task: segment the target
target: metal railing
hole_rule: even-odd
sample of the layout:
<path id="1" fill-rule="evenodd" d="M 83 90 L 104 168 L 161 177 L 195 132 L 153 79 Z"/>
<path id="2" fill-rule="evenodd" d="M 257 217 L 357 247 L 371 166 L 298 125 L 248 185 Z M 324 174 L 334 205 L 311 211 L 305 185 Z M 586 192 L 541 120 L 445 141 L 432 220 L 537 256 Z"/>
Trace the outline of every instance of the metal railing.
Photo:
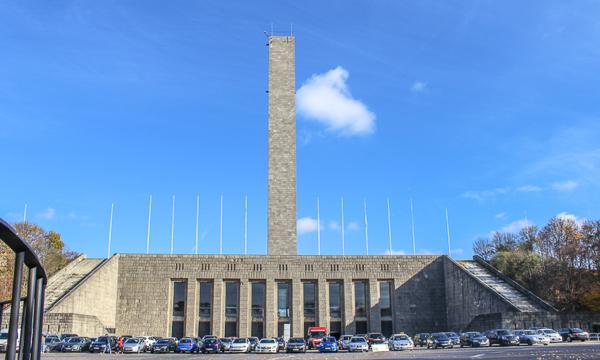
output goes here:
<path id="1" fill-rule="evenodd" d="M 44 303 L 44 294 L 47 281 L 46 273 L 39 259 L 29 244 L 22 240 L 11 225 L 0 218 L 0 240 L 6 244 L 15 254 L 12 290 L 12 296 L 9 302 L 10 306 L 9 332 L 6 347 L 5 360 L 15 360 L 17 351 L 17 340 L 19 339 L 18 349 L 20 354 L 19 360 L 39 360 L 41 356 Z M 21 298 L 24 270 L 25 265 L 28 269 L 27 293 L 25 297 Z M 22 301 L 23 307 L 21 323 L 21 330 L 19 335 L 19 313 Z"/>

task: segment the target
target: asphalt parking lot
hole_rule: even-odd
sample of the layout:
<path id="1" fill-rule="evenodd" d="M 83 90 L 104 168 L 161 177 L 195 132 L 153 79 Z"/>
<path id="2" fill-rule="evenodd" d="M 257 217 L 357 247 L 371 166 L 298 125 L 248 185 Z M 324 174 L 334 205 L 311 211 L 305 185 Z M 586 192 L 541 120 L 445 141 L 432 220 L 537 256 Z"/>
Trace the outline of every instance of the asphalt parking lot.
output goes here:
<path id="1" fill-rule="evenodd" d="M 52 353 L 44 354 L 42 358 L 47 359 L 53 359 L 88 360 L 92 358 L 130 358 L 138 360 L 163 359 L 207 359 L 253 360 L 266 359 L 270 360 L 289 359 L 319 359 L 323 360 L 354 359 L 375 359 L 379 360 L 396 359 L 507 359 L 515 360 L 528 359 L 600 359 L 600 342 L 587 342 L 583 343 L 571 343 L 553 344 L 546 346 L 532 346 L 477 348 L 458 348 L 442 350 L 429 350 L 422 348 L 418 348 L 412 351 L 363 353 L 323 353 L 311 352 L 304 354 L 287 354 L 283 353 L 275 354 L 214 354 L 210 355 L 196 354 L 125 354 L 74 354 Z"/>

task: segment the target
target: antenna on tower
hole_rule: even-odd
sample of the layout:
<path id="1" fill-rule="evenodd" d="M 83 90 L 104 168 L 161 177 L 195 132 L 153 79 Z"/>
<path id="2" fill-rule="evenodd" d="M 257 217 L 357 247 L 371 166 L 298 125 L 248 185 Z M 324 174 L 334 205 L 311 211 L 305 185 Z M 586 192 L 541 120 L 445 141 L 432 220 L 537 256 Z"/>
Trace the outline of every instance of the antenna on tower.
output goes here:
<path id="1" fill-rule="evenodd" d="M 364 199 L 364 214 L 365 232 L 365 237 L 366 251 L 366 255 L 369 255 L 369 251 L 368 232 L 368 227 L 367 208 L 366 199 Z"/>
<path id="2" fill-rule="evenodd" d="M 147 239 L 146 254 L 149 254 L 150 238 L 151 221 L 152 207 L 152 194 L 150 194 L 149 201 L 148 221 L 147 228 Z"/>
<path id="3" fill-rule="evenodd" d="M 341 201 L 341 227 L 342 247 L 342 254 L 344 257 L 345 253 L 345 234 L 344 215 L 344 201 L 342 196 Z"/>
<path id="4" fill-rule="evenodd" d="M 317 247 L 318 255 L 321 255 L 321 249 L 320 251 L 321 246 L 320 235 L 320 210 L 319 197 L 317 197 Z"/>
<path id="5" fill-rule="evenodd" d="M 112 203 L 111 206 L 110 218 L 109 223 L 109 228 L 108 245 L 107 258 L 109 258 L 111 253 L 111 249 L 112 233 L 113 215 L 114 207 L 114 203 Z"/>
<path id="6" fill-rule="evenodd" d="M 222 255 L 223 241 L 223 196 L 221 193 L 220 202 L 220 235 L 219 250 L 219 254 Z"/>
<path id="7" fill-rule="evenodd" d="M 290 23 L 290 36 L 293 36 L 293 23 Z"/>
<path id="8" fill-rule="evenodd" d="M 197 195 L 196 208 L 196 215 L 195 234 L 195 253 L 197 256 L 198 252 L 198 240 L 199 220 L 199 195 Z"/>
<path id="9" fill-rule="evenodd" d="M 173 195 L 172 198 L 172 218 L 171 235 L 170 254 L 173 254 L 174 244 L 174 237 L 175 217 L 175 195 Z"/>
<path id="10" fill-rule="evenodd" d="M 446 221 L 447 232 L 448 246 L 448 256 L 451 257 L 451 241 L 449 224 L 448 215 L 448 210 L 447 207 L 445 211 Z"/>
<path id="11" fill-rule="evenodd" d="M 248 210 L 247 201 L 247 195 L 245 195 L 244 204 L 244 255 L 247 255 L 247 226 L 248 222 L 247 217 Z"/>
<path id="12" fill-rule="evenodd" d="M 391 220 L 390 206 L 389 197 L 387 200 L 387 207 L 388 223 L 388 227 L 389 247 L 389 255 L 393 255 L 392 243 L 392 239 Z"/>
<path id="13" fill-rule="evenodd" d="M 414 217 L 413 206 L 413 201 L 411 197 L 410 202 L 411 217 L 412 233 L 412 239 L 413 251 L 413 255 L 416 255 L 415 233 Z"/>

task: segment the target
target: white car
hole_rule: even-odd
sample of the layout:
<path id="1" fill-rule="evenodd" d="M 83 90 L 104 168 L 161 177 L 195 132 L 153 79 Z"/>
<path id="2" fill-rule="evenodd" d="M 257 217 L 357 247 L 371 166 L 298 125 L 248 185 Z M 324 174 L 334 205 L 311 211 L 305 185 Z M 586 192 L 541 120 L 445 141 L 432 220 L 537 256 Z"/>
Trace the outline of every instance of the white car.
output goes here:
<path id="1" fill-rule="evenodd" d="M 514 334 L 518 336 L 521 344 L 533 345 L 538 344 L 549 345 L 550 341 L 550 338 L 542 334 L 538 334 L 536 330 L 514 330 Z"/>
<path id="2" fill-rule="evenodd" d="M 349 352 L 361 351 L 368 352 L 369 348 L 369 347 L 367 340 L 363 337 L 359 336 L 355 336 L 353 337 L 352 337 L 349 343 L 349 349 L 348 347 Z"/>
<path id="3" fill-rule="evenodd" d="M 155 342 L 156 342 L 156 338 L 147 336 L 141 336 L 137 338 L 139 338 L 142 339 L 144 343 L 145 349 L 151 349 Z"/>
<path id="4" fill-rule="evenodd" d="M 247 338 L 237 338 L 232 341 L 230 348 L 229 346 L 229 352 L 250 352 L 251 348 L 250 343 Z"/>
<path id="5" fill-rule="evenodd" d="M 395 334 L 397 335 L 392 335 L 389 339 L 388 343 L 389 349 L 393 351 L 410 349 L 410 350 L 414 349 L 414 344 L 411 338 L 405 334 Z"/>
<path id="6" fill-rule="evenodd" d="M 265 338 L 260 340 L 258 344 L 256 345 L 255 350 L 256 353 L 277 353 L 279 349 L 279 345 L 276 339 L 272 338 Z"/>
<path id="7" fill-rule="evenodd" d="M 542 328 L 536 330 L 538 334 L 547 336 L 550 340 L 551 343 L 559 343 L 563 341 L 562 337 L 556 330 L 548 328 Z"/>

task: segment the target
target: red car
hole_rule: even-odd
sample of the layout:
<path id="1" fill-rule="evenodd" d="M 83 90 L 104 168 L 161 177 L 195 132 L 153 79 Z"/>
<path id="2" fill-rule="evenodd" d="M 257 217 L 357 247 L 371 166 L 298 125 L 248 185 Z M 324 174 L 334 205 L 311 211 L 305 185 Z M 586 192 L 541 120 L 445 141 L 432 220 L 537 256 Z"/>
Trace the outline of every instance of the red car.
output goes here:
<path id="1" fill-rule="evenodd" d="M 318 348 L 323 337 L 327 336 L 328 334 L 328 329 L 324 327 L 309 327 L 308 329 L 307 336 L 308 340 L 307 341 L 307 345 L 308 349 L 316 349 Z"/>

